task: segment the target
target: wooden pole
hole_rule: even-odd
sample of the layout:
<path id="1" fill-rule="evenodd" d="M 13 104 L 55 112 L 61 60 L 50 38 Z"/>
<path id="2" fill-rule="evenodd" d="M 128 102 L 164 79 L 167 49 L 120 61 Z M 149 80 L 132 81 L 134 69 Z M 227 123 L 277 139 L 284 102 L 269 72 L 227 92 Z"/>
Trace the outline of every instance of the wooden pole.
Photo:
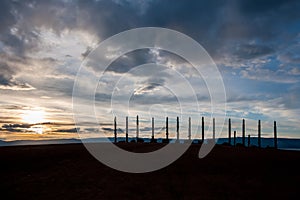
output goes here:
<path id="1" fill-rule="evenodd" d="M 274 148 L 277 149 L 278 147 L 277 134 L 277 125 L 275 120 L 274 123 Z"/>
<path id="2" fill-rule="evenodd" d="M 136 137 L 138 143 L 139 135 L 139 118 L 137 114 L 136 121 Z"/>
<path id="3" fill-rule="evenodd" d="M 128 143 L 128 116 L 126 116 L 126 143 Z"/>
<path id="4" fill-rule="evenodd" d="M 213 142 L 215 142 L 215 118 L 213 118 Z"/>
<path id="5" fill-rule="evenodd" d="M 228 124 L 228 142 L 230 146 L 231 144 L 231 120 L 229 117 Z"/>
<path id="6" fill-rule="evenodd" d="M 250 142 L 250 133 L 248 136 L 248 146 L 249 148 L 251 143 Z"/>
<path id="7" fill-rule="evenodd" d="M 168 140 L 169 133 L 168 130 L 168 117 L 166 117 L 166 140 Z"/>
<path id="8" fill-rule="evenodd" d="M 152 117 L 152 141 L 154 141 L 154 117 Z"/>
<path id="9" fill-rule="evenodd" d="M 177 130 L 176 128 L 177 136 L 177 142 L 179 142 L 179 117 L 177 115 Z"/>
<path id="10" fill-rule="evenodd" d="M 261 148 L 261 120 L 259 120 L 258 123 L 258 147 Z"/>
<path id="11" fill-rule="evenodd" d="M 234 131 L 234 146 L 236 146 L 236 131 Z"/>
<path id="12" fill-rule="evenodd" d="M 202 117 L 202 143 L 204 143 L 204 127 L 205 129 L 204 124 L 204 117 Z"/>
<path id="13" fill-rule="evenodd" d="M 242 126 L 242 143 L 244 147 L 245 145 L 245 119 L 243 119 Z"/>
<path id="14" fill-rule="evenodd" d="M 117 127 L 116 116 L 114 119 L 114 143 L 118 142 L 117 141 Z"/>
<path id="15" fill-rule="evenodd" d="M 188 128 L 189 126 L 188 131 L 188 139 L 191 140 L 191 117 L 189 117 L 189 123 Z"/>

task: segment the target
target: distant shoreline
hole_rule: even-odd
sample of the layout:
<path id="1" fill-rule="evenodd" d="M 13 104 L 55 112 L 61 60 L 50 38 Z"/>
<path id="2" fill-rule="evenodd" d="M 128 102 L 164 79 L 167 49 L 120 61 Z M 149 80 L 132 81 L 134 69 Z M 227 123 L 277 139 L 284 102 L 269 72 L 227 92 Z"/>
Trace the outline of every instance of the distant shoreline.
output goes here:
<path id="1" fill-rule="evenodd" d="M 293 151 L 300 151 L 300 148 L 279 148 L 279 150 Z"/>
<path id="2" fill-rule="evenodd" d="M 66 144 L 87 143 L 91 143 L 96 142 L 103 143 L 107 143 L 108 141 L 107 138 L 90 138 L 88 139 L 64 139 L 42 140 L 27 140 L 5 141 L 1 141 L 0 139 L 0 147 L 3 146 L 18 146 L 37 145 L 41 145 L 62 144 Z M 284 150 L 299 151 L 300 151 L 300 139 L 296 138 L 278 138 L 278 149 Z M 262 148 L 264 148 L 273 147 L 273 138 L 262 138 Z M 251 142 L 250 147 L 257 147 L 257 139 L 258 138 L 255 137 L 251 138 Z M 228 139 L 226 138 L 220 138 L 217 140 L 217 144 L 221 145 L 222 144 L 227 143 Z M 125 137 L 119 137 L 117 142 L 125 142 Z M 144 143 L 150 143 L 150 139 L 148 138 L 140 138 L 143 139 Z M 242 139 L 242 138 L 238 137 L 236 140 L 236 144 L 241 143 Z M 162 143 L 163 139 L 164 138 L 157 138 L 157 143 Z M 108 138 L 110 142 L 111 142 L 115 141 L 113 137 L 109 137 L 111 138 Z M 176 139 L 175 139 L 170 138 L 170 143 L 174 143 Z M 137 138 L 129 138 L 129 142 L 131 142 L 135 140 Z M 183 143 L 185 140 L 181 139 L 179 143 Z M 194 140 L 195 144 L 199 140 Z M 246 143 L 247 145 L 247 140 Z"/>

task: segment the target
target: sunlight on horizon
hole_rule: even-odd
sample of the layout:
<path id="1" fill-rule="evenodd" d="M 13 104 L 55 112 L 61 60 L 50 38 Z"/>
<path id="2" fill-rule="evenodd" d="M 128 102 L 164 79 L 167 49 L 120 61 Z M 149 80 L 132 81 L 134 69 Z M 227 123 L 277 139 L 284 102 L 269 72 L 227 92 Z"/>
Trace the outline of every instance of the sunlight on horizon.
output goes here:
<path id="1" fill-rule="evenodd" d="M 36 109 L 38 110 L 25 110 L 23 114 L 21 115 L 22 119 L 23 122 L 26 123 L 31 124 L 35 124 L 44 122 L 45 118 L 45 112 L 44 110 L 40 110 Z"/>

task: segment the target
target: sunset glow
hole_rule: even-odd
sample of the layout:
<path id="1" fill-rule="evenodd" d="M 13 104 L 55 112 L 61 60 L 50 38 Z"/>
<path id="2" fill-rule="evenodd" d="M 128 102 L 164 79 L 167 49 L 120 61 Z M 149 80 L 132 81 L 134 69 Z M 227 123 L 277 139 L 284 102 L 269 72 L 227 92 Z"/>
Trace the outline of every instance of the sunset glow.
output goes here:
<path id="1" fill-rule="evenodd" d="M 45 112 L 42 110 L 29 110 L 27 111 L 28 110 L 24 111 L 24 114 L 22 114 L 22 121 L 25 123 L 31 124 L 35 124 L 44 122 Z"/>

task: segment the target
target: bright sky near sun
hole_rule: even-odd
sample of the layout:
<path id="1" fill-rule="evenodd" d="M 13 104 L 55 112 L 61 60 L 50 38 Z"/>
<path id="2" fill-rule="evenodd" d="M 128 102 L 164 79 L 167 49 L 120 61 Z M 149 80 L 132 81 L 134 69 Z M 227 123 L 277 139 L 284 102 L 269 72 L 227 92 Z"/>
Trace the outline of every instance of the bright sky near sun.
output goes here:
<path id="1" fill-rule="evenodd" d="M 141 136 L 149 136 L 152 116 L 157 119 L 157 135 L 163 134 L 164 120 L 166 116 L 170 117 L 171 136 L 175 136 L 175 119 L 180 113 L 179 105 L 175 95 L 167 89 L 169 84 L 181 88 L 186 87 L 167 69 L 157 69 L 155 76 L 144 70 L 138 70 L 135 66 L 152 62 L 164 65 L 178 71 L 190 82 L 198 85 L 196 92 L 201 113 L 196 113 L 193 103 L 185 107 L 186 115 L 182 116 L 182 121 L 186 122 L 182 127 L 182 135 L 186 136 L 187 118 L 192 115 L 194 123 L 198 114 L 210 118 L 210 96 L 202 78 L 195 75 L 193 67 L 179 56 L 156 49 L 143 49 L 121 56 L 112 63 L 97 88 L 95 96 L 95 112 L 99 114 L 99 124 L 91 124 L 88 116 L 83 116 L 80 124 L 74 125 L 72 106 L 72 90 L 77 71 L 89 52 L 105 39 L 122 31 L 140 27 L 161 27 L 177 30 L 189 36 L 201 44 L 213 59 L 223 77 L 227 99 L 227 118 L 232 118 L 232 129 L 241 132 L 241 119 L 245 118 L 247 122 L 247 133 L 255 135 L 257 131 L 257 120 L 262 119 L 263 137 L 271 137 L 273 121 L 277 120 L 280 137 L 300 138 L 300 11 L 300 2 L 290 0 L 260 1 L 256 0 L 238 1 L 218 1 L 144 0 L 127 0 L 123 1 L 115 0 L 100 1 L 92 0 L 5 0 L 0 3 L 0 140 L 78 138 L 76 128 L 87 137 L 95 137 L 100 130 L 110 134 L 114 115 L 111 105 L 111 94 L 126 94 L 130 86 L 136 86 L 129 105 L 116 105 L 120 128 L 124 130 L 125 116 L 130 115 L 130 132 L 134 135 L 134 121 L 137 114 L 141 117 Z M 187 89 L 182 89 L 177 95 L 186 98 L 188 104 L 190 99 Z M 83 111 L 90 102 L 83 95 L 81 107 Z M 87 88 L 96 87 L 87 80 L 82 80 Z M 91 68 L 91 72 L 96 74 L 97 70 Z M 224 136 L 227 130 L 225 123 Z"/>

